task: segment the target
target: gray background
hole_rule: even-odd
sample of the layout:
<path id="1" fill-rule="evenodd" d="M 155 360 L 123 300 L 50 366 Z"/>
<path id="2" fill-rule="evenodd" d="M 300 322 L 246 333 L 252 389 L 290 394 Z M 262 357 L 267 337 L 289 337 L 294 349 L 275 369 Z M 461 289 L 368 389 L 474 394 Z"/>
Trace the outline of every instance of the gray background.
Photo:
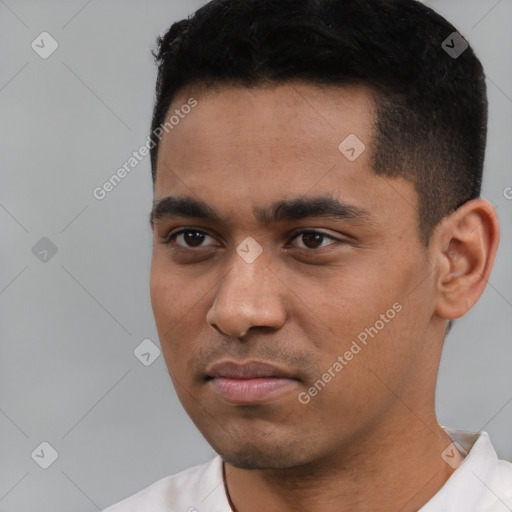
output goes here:
<path id="1" fill-rule="evenodd" d="M 0 371 L 0 509 L 10 512 L 80 512 L 99 510 L 169 474 L 207 459 L 213 452 L 184 413 L 174 393 L 161 356 L 147 367 L 134 357 L 133 350 L 147 337 L 158 344 L 149 298 L 151 240 L 148 219 L 152 198 L 149 157 L 145 158 L 102 202 L 95 199 L 91 191 L 110 177 L 145 141 L 149 128 L 156 72 L 150 53 L 157 35 L 201 5 L 204 1 L 56 1 L 0 0 L 0 105 L 1 175 L 0 198 L 1 250 L 0 280 L 1 344 Z M 438 393 L 438 413 L 440 424 L 489 432 L 500 458 L 512 460 L 512 343 L 511 201 L 503 193 L 512 183 L 512 68 L 511 0 L 434 1 L 425 2 L 449 19 L 473 45 L 487 72 L 490 107 L 489 137 L 483 195 L 496 206 L 502 225 L 502 243 L 488 288 L 473 312 L 457 322 L 447 340 L 440 370 Z M 42 31 L 50 32 L 60 46 L 48 59 L 41 59 L 30 44 Z M 30 456 L 44 440 L 58 451 L 59 458 L 45 471 Z M 42 237 L 48 237 L 59 251 L 45 263 L 39 260 L 31 250 Z"/>

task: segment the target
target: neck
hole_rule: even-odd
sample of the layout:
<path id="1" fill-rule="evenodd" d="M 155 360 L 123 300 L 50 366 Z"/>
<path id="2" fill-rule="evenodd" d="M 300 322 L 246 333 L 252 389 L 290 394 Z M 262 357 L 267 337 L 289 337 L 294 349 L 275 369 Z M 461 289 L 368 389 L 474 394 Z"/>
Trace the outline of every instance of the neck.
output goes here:
<path id="1" fill-rule="evenodd" d="M 435 417 L 426 423 L 409 413 L 410 419 L 408 423 L 403 421 L 389 425 L 387 429 L 379 428 L 377 432 L 366 432 L 340 449 L 325 458 L 300 467 L 272 470 L 244 470 L 224 462 L 226 488 L 233 510 L 237 512 L 284 512 L 300 510 L 311 512 L 361 512 L 371 510 L 383 512 L 410 512 L 417 511 L 434 496 L 454 471 L 441 457 L 443 450 L 451 443 L 451 439 L 439 425 Z"/>

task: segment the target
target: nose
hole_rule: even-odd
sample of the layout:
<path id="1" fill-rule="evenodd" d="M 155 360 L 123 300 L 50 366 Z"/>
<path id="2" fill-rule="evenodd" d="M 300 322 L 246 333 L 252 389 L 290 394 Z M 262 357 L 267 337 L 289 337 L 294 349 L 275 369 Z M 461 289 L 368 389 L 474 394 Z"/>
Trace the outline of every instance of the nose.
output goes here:
<path id="1" fill-rule="evenodd" d="M 265 327 L 277 329 L 283 326 L 286 320 L 286 312 L 284 301 L 286 290 L 285 286 L 268 264 L 268 260 L 263 254 L 251 263 L 247 263 L 236 252 L 233 257 L 233 264 L 219 285 L 213 302 L 207 314 L 207 323 L 227 336 L 240 338 L 244 336 L 252 327 Z"/>

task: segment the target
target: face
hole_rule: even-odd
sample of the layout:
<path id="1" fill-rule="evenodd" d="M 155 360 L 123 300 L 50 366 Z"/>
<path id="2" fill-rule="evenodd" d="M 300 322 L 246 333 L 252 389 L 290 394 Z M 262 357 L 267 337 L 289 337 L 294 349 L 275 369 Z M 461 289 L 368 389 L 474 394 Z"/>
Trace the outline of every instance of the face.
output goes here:
<path id="1" fill-rule="evenodd" d="M 298 83 L 270 88 L 222 88 L 215 90 L 186 89 L 171 105 L 170 114 L 194 97 L 198 105 L 162 139 L 159 151 L 153 215 L 154 242 L 151 278 L 152 305 L 165 360 L 179 399 L 199 430 L 225 461 L 242 468 L 288 468 L 317 461 L 348 448 L 358 436 L 418 420 L 403 404 L 432 407 L 438 353 L 432 348 L 433 286 L 429 279 L 430 255 L 420 242 L 417 215 L 417 197 L 411 182 L 380 177 L 371 171 L 370 151 L 374 106 L 370 92 L 363 87 L 321 88 Z"/>

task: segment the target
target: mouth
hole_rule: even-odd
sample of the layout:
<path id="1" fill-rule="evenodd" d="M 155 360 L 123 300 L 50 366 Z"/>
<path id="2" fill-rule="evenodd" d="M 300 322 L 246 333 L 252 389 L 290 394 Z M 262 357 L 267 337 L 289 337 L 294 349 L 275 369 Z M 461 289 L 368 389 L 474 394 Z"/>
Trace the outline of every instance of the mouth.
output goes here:
<path id="1" fill-rule="evenodd" d="M 216 395 L 225 402 L 231 405 L 247 405 L 274 401 L 298 386 L 299 380 L 289 371 L 268 363 L 256 361 L 250 361 L 243 363 L 237 363 L 230 360 L 213 365 L 207 372 L 206 381 Z"/>

